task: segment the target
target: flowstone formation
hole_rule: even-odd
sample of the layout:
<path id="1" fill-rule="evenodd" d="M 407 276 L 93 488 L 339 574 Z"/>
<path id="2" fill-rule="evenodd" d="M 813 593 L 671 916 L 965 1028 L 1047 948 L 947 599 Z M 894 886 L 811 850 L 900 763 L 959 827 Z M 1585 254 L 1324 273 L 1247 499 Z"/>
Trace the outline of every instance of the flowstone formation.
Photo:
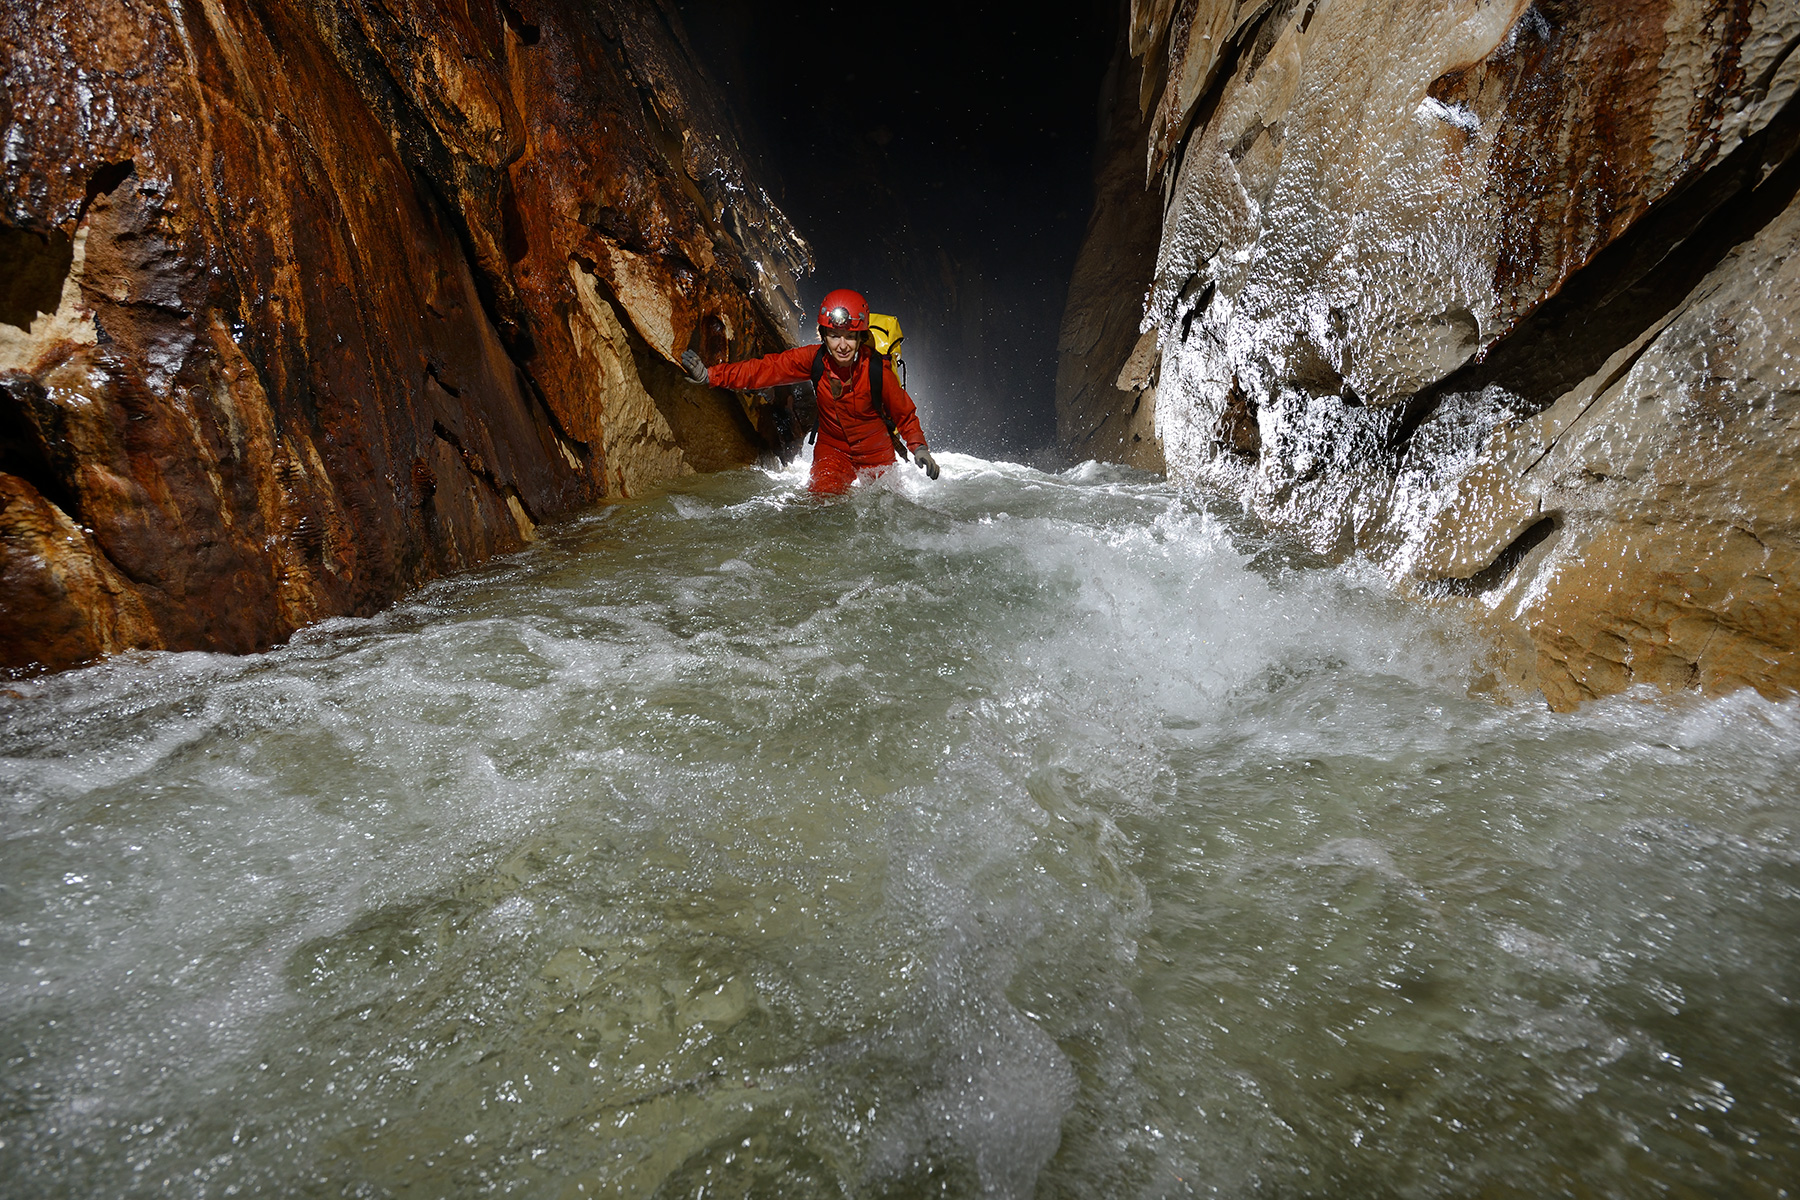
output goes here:
<path id="1" fill-rule="evenodd" d="M 796 281 L 809 252 L 744 166 L 731 123 L 693 62 L 673 10 L 652 0 L 596 5 L 570 0 L 257 0 L 251 3 L 24 0 L 0 11 L 5 73 L 0 112 L 0 668 L 61 667 L 130 647 L 254 651 L 325 615 L 370 613 L 426 579 L 520 547 L 544 518 L 683 473 L 745 463 L 779 450 L 787 432 L 769 409 L 688 384 L 673 363 L 691 346 L 711 360 L 772 352 L 798 336 Z"/>
<path id="2" fill-rule="evenodd" d="M 1131 201 L 1159 212 L 1154 271 L 1102 296 L 1072 292 L 1071 305 L 1141 314 L 1142 339 L 1122 356 L 1080 364 L 1065 321 L 1065 375 L 1116 380 L 1107 397 L 1116 413 L 1150 400 L 1156 446 L 1174 479 L 1228 489 L 1253 513 L 1331 556 L 1373 559 L 1414 595 L 1467 606 L 1500 634 L 1499 667 L 1561 708 L 1638 684 L 1788 694 L 1800 686 L 1800 504 L 1793 461 L 1800 444 L 1800 271 L 1798 3 L 1740 0 L 1589 3 L 1133 0 L 1128 36 L 1140 83 L 1132 152 L 1148 186 Z M 1104 438 L 1088 440 L 1066 405 L 1065 447 L 1118 459 Z M 1089 234 L 1117 238 L 1118 220 Z"/>

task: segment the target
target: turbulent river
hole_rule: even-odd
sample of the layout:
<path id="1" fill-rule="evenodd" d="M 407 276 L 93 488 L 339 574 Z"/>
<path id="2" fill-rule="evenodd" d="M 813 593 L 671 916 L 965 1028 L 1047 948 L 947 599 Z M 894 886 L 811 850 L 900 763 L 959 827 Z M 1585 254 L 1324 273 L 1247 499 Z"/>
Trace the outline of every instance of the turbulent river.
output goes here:
<path id="1" fill-rule="evenodd" d="M 1758 699 L 1610 699 L 1567 716 L 1480 690 L 1482 648 L 1354 569 L 1322 569 L 1157 480 L 1091 465 L 1059 475 L 948 454 L 936 485 L 909 468 L 834 502 L 806 498 L 799 470 L 716 475 L 550 526 L 527 552 L 425 590 L 375 619 L 329 621 L 258 657 L 148 654 L 7 687 L 0 699 L 0 1177 L 9 1196 L 1306 1196 L 1783 1196 L 1800 1176 L 1800 707 Z"/>

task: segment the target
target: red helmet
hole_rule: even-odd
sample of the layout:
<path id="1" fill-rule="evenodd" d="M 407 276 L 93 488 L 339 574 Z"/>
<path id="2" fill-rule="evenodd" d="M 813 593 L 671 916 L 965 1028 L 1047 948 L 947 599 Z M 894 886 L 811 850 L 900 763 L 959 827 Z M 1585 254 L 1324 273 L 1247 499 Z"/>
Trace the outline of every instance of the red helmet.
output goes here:
<path id="1" fill-rule="evenodd" d="M 869 328 L 869 311 L 867 302 L 859 293 L 846 289 L 837 289 L 827 294 L 821 303 L 818 318 L 819 328 L 837 331 L 867 332 Z"/>

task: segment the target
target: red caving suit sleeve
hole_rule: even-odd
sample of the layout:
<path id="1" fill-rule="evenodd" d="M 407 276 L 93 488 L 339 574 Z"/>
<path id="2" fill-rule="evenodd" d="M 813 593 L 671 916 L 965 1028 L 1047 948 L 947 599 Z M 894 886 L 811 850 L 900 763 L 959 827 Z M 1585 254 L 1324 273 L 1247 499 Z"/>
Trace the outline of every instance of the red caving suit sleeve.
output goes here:
<path id="1" fill-rule="evenodd" d="M 708 368 L 708 383 L 713 386 L 738 390 L 751 390 L 808 381 L 817 346 L 802 346 L 754 359 L 716 365 Z"/>
<path id="2" fill-rule="evenodd" d="M 900 436 L 911 451 L 928 444 L 919 422 L 914 402 L 904 389 L 892 368 L 883 361 L 883 401 L 889 415 L 894 421 Z"/>

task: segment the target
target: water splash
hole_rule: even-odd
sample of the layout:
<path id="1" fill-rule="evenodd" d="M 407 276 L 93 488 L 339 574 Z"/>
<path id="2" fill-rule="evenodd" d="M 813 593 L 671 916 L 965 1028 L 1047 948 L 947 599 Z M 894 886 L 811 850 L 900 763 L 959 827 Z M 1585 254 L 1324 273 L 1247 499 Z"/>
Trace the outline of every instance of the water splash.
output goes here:
<path id="1" fill-rule="evenodd" d="M 1797 709 L 1748 696 L 1673 705 L 1617 699 L 1568 716 L 1468 696 L 1479 647 L 1393 600 L 1374 579 L 1327 569 L 1146 477 L 1090 464 L 1059 476 L 947 453 L 938 485 L 904 468 L 837 501 L 804 496 L 803 469 L 718 476 L 549 527 L 530 552 L 430 588 L 376 619 L 329 621 L 265 656 L 145 655 L 15 687 L 0 703 L 5 839 L 0 845 L 0 1035 L 6 1045 L 0 1164 L 18 1194 L 487 1193 L 586 1195 L 1087 1195 L 1632 1190 L 1651 1177 L 1706 1191 L 1771 1189 L 1797 1162 L 1792 954 L 1800 869 L 1793 796 Z"/>

